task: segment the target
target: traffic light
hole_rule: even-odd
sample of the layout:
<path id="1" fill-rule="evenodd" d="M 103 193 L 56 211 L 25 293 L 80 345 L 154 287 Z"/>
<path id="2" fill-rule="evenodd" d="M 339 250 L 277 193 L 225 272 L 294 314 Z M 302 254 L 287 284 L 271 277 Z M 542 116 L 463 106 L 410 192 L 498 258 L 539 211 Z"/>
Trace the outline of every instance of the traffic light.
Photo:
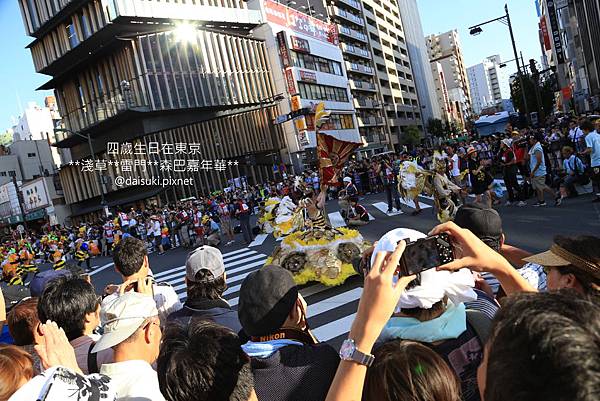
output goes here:
<path id="1" fill-rule="evenodd" d="M 529 64 L 532 75 L 536 76 L 539 75 L 539 71 L 538 71 L 536 63 L 534 59 L 530 59 L 529 62 Z"/>

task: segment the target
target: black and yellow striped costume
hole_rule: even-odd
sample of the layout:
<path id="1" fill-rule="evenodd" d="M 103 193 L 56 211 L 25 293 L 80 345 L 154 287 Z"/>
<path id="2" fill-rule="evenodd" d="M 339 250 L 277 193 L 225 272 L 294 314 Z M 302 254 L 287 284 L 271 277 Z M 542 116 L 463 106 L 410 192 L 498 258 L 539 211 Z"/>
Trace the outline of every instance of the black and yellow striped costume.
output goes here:
<path id="1" fill-rule="evenodd" d="M 65 267 L 66 263 L 66 261 L 61 259 L 53 264 L 53 270 L 58 271 L 56 270 L 61 270 Z"/>
<path id="2" fill-rule="evenodd" d="M 24 285 L 22 277 L 18 274 L 17 275 L 13 277 L 8 281 L 8 285 L 12 286 L 17 285 Z"/>
<path id="3" fill-rule="evenodd" d="M 321 210 L 319 210 L 316 217 L 312 218 L 312 227 L 315 229 L 324 229 L 328 228 L 328 225 Z"/>
<path id="4" fill-rule="evenodd" d="M 24 263 L 20 265 L 22 269 L 27 272 L 31 272 L 35 273 L 39 271 L 39 270 L 35 264 L 29 263 Z"/>
<path id="5" fill-rule="evenodd" d="M 87 258 L 88 260 L 89 255 L 87 252 L 80 249 L 81 250 L 77 250 L 75 254 L 75 258 L 78 262 L 82 262 L 86 261 Z"/>

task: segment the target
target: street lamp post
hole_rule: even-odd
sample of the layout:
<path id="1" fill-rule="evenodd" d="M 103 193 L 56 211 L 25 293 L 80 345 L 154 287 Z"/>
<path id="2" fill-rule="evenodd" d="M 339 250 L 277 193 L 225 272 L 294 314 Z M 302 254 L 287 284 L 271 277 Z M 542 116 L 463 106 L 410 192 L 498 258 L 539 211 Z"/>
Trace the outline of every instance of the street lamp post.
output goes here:
<path id="1" fill-rule="evenodd" d="M 95 155 L 91 138 L 90 134 L 86 135 L 73 131 L 69 129 L 61 128 L 56 128 L 53 132 L 64 132 L 75 135 L 87 140 L 88 145 L 92 161 Z M 95 169 L 96 174 L 96 178 L 99 186 L 101 199 L 101 205 L 104 209 L 106 215 L 108 215 L 107 203 L 106 203 L 103 184 L 99 171 Z"/>
<path id="2" fill-rule="evenodd" d="M 517 66 L 517 72 L 519 80 L 521 91 L 522 99 L 528 124 L 530 123 L 530 119 L 528 107 L 524 90 L 524 83 L 520 60 L 519 59 L 509 13 L 508 6 L 509 5 L 505 4 L 505 15 L 491 20 L 486 21 L 476 25 L 469 27 L 470 34 L 474 36 L 479 35 L 482 31 L 481 26 L 494 22 L 498 21 L 506 24 L 508 27 L 511 39 L 512 46 Z"/>

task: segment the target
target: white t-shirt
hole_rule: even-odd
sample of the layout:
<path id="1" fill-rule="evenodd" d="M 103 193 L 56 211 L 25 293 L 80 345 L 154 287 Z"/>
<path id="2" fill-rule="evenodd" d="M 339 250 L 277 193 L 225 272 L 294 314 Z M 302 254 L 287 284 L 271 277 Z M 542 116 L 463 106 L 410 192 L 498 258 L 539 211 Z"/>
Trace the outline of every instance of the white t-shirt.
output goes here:
<path id="1" fill-rule="evenodd" d="M 154 298 L 161 322 L 164 323 L 168 315 L 179 310 L 183 307 L 179 299 L 179 297 L 171 285 L 164 283 L 153 284 Z M 102 302 L 102 306 L 107 305 L 119 297 L 118 291 L 105 297 Z"/>
<path id="2" fill-rule="evenodd" d="M 459 157 L 457 156 L 459 155 L 455 154 L 449 159 L 451 159 L 452 165 L 452 169 L 451 171 L 452 177 L 456 177 L 460 175 Z"/>
<path id="3" fill-rule="evenodd" d="M 103 364 L 99 372 L 111 378 L 110 386 L 117 394 L 117 401 L 137 401 L 141 400 L 148 401 L 166 401 L 160 391 L 157 374 L 146 361 L 138 360 L 127 361 L 108 364 Z"/>
<path id="4" fill-rule="evenodd" d="M 153 220 L 152 225 L 152 234 L 155 236 L 160 236 L 161 234 L 161 225 L 159 221 L 157 220 Z"/>

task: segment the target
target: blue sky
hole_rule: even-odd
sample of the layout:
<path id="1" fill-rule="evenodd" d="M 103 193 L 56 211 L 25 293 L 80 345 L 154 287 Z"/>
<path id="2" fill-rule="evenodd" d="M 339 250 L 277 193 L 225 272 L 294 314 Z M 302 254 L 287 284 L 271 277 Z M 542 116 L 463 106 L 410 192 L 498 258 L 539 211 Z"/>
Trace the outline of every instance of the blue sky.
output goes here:
<path id="1" fill-rule="evenodd" d="M 498 54 L 505 60 L 514 59 L 507 27 L 498 22 L 485 26 L 483 33 L 476 37 L 468 35 L 467 27 L 504 14 L 504 4 L 508 1 L 518 49 L 523 52 L 526 63 L 529 58 L 539 59 L 541 54 L 538 39 L 538 20 L 533 0 L 418 0 L 421 17 L 425 34 L 440 33 L 456 28 L 459 30 L 466 64 L 469 66 L 477 63 L 489 55 Z M 34 91 L 42 84 L 51 78 L 35 72 L 30 52 L 24 47 L 34 39 L 26 35 L 19 8 L 16 0 L 0 0 L 0 38 L 2 38 L 2 60 L 0 64 L 0 87 L 2 91 L 0 98 L 0 132 L 12 126 L 12 117 L 20 115 L 19 97 L 22 108 L 26 107 L 27 101 L 35 101 L 43 105 L 43 98 L 52 91 Z M 512 72 L 517 69 L 512 62 L 507 68 Z"/>
<path id="2" fill-rule="evenodd" d="M 467 28 L 476 24 L 499 17 L 504 15 L 504 5 L 508 4 L 511 21 L 518 51 L 522 51 L 525 62 L 532 58 L 539 62 L 541 54 L 538 36 L 538 27 L 539 19 L 536 12 L 535 0 L 417 0 L 425 35 L 442 33 L 454 29 L 458 29 L 465 61 L 466 67 L 480 63 L 485 57 L 497 54 L 501 56 L 502 60 L 514 60 L 514 55 L 507 26 L 499 22 L 490 23 L 482 27 L 483 32 L 477 36 L 471 36 Z M 514 61 L 506 66 L 508 73 L 516 72 L 516 65 Z"/>

